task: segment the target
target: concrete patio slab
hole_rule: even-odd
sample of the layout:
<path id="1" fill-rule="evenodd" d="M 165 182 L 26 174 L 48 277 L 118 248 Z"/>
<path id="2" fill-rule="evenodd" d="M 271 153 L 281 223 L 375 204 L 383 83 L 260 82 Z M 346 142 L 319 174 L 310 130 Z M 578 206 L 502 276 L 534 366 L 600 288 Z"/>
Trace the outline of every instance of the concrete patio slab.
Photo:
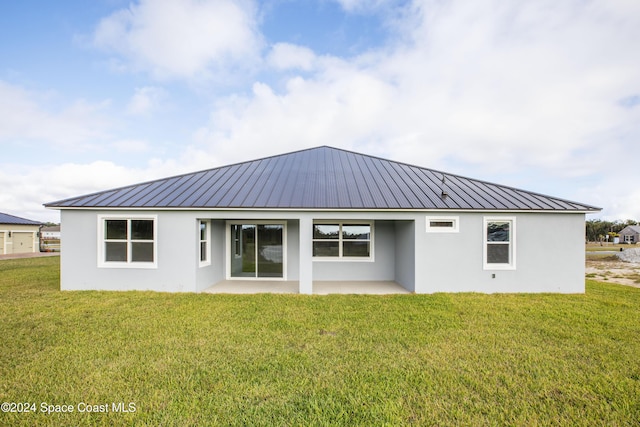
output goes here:
<path id="1" fill-rule="evenodd" d="M 313 281 L 313 293 L 321 295 L 334 294 L 370 294 L 374 295 L 397 294 L 406 294 L 411 292 L 397 283 L 392 281 Z"/>
<path id="2" fill-rule="evenodd" d="M 227 280 L 218 283 L 203 291 L 205 293 L 217 293 L 240 294 L 273 293 L 298 293 L 299 286 L 298 281 L 277 281 L 255 280 Z"/>
<path id="3" fill-rule="evenodd" d="M 396 294 L 406 294 L 411 292 L 397 283 L 392 281 L 313 281 L 313 294 L 321 295 L 336 294 L 371 294 L 375 295 Z M 298 293 L 299 285 L 298 281 L 235 280 L 227 280 L 218 283 L 203 291 L 205 293 L 249 294 L 264 293 Z"/>

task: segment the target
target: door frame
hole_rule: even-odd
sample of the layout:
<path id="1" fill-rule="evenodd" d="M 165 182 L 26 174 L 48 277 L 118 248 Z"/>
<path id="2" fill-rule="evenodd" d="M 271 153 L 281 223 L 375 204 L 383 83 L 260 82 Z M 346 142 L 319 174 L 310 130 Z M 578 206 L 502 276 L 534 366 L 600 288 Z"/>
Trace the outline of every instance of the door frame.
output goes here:
<path id="1" fill-rule="evenodd" d="M 226 280 L 253 281 L 287 281 L 287 220 L 249 220 L 226 220 L 225 228 L 226 268 Z M 260 225 L 282 225 L 282 237 L 283 241 L 282 245 L 283 257 L 283 273 L 282 277 L 235 277 L 231 276 L 231 264 L 234 254 L 231 242 L 231 225 L 255 225 L 256 227 Z M 257 228 L 256 231 L 256 248 L 258 243 L 257 236 Z"/>

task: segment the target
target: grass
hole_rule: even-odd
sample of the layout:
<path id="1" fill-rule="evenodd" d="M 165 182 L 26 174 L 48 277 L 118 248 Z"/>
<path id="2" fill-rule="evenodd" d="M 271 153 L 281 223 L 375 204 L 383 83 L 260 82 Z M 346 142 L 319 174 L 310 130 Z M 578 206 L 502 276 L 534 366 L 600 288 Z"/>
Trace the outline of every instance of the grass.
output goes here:
<path id="1" fill-rule="evenodd" d="M 620 251 L 620 249 L 626 249 L 633 248 L 633 245 L 623 244 L 616 244 L 603 242 L 602 244 L 600 243 L 589 242 L 585 247 L 586 252 L 609 251 Z"/>
<path id="2" fill-rule="evenodd" d="M 57 257 L 0 261 L 0 402 L 35 402 L 38 413 L 0 413 L 0 425 L 528 425 L 636 425 L 640 419 L 640 289 L 587 281 L 586 295 L 521 294 L 517 295 L 446 294 L 379 296 L 333 295 L 329 296 L 168 294 L 145 292 L 59 292 Z M 74 405 L 74 413 L 46 415 L 40 412 L 41 403 Z M 109 406 L 109 413 L 78 413 L 80 403 Z M 134 403 L 136 412 L 118 413 L 111 411 L 113 402 Z"/>

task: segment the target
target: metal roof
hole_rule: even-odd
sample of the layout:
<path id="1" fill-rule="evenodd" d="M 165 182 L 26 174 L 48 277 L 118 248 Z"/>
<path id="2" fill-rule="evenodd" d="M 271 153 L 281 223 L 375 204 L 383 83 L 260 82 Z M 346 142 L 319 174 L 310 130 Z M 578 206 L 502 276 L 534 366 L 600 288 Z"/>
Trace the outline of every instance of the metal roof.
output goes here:
<path id="1" fill-rule="evenodd" d="M 23 225 L 41 225 L 41 222 L 34 221 L 3 213 L 0 213 L 0 224 Z"/>
<path id="2" fill-rule="evenodd" d="M 48 203 L 49 208 L 216 208 L 279 209 L 365 209 L 369 210 L 404 209 L 538 210 L 549 211 L 596 211 L 600 208 L 514 188 L 441 172 L 425 168 L 325 146 L 323 146 L 172 177 Z"/>

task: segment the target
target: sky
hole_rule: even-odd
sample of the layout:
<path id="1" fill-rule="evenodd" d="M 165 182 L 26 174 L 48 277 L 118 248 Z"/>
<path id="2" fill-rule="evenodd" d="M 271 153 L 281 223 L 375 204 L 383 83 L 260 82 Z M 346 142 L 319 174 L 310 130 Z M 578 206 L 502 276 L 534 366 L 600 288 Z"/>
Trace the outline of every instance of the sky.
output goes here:
<path id="1" fill-rule="evenodd" d="M 39 221 L 59 222 L 59 211 L 43 208 L 44 203 L 116 187 L 322 145 L 328 145 L 599 206 L 604 210 L 588 218 L 640 220 L 640 2 L 636 0 L 541 0 L 526 2 L 515 0 L 129 0 L 50 0 L 0 1 L 0 211 Z"/>

